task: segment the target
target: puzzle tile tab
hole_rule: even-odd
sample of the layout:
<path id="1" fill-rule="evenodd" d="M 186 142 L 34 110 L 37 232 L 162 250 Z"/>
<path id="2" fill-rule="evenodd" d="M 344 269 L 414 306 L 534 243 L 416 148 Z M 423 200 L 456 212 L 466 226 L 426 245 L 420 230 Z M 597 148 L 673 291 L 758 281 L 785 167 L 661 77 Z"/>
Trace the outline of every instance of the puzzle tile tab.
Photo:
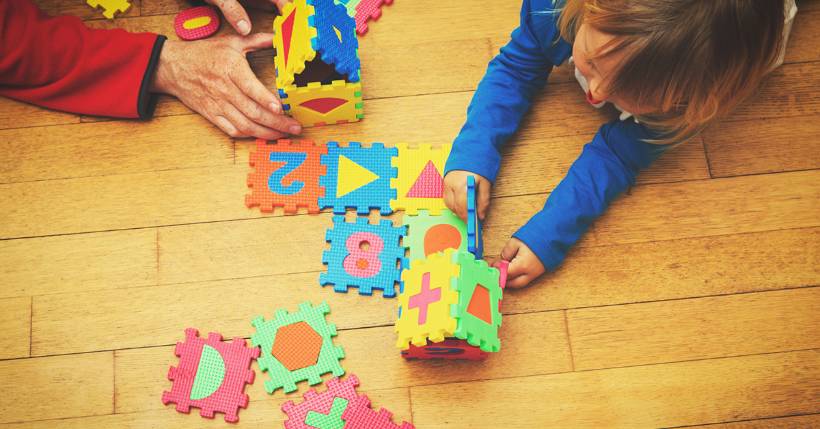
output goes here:
<path id="1" fill-rule="evenodd" d="M 171 391 L 163 391 L 162 404 L 175 403 L 177 412 L 189 413 L 191 407 L 199 408 L 201 417 L 213 418 L 216 411 L 223 413 L 226 422 L 238 422 L 238 409 L 247 407 L 248 395 L 244 393 L 244 386 L 253 382 L 255 373 L 250 368 L 252 360 L 258 357 L 260 352 L 257 348 L 248 348 L 244 339 L 235 337 L 232 342 L 223 342 L 220 333 L 210 333 L 207 339 L 200 338 L 197 329 L 189 328 L 185 330 L 186 338 L 184 342 L 178 342 L 175 348 L 175 353 L 180 359 L 179 366 L 169 368 L 168 379 L 173 382 Z"/>
<path id="2" fill-rule="evenodd" d="M 101 7 L 104 11 L 103 16 L 108 19 L 113 19 L 117 13 L 123 14 L 128 11 L 131 5 L 127 0 L 86 0 L 86 3 L 93 8 Z"/>
<path id="3" fill-rule="evenodd" d="M 362 35 L 366 33 L 368 29 L 368 21 L 373 20 L 377 20 L 382 14 L 381 7 L 385 5 L 389 5 L 393 3 L 393 0 L 361 0 L 355 5 L 356 11 L 355 17 L 356 23 L 356 30 L 358 34 Z"/>
<path id="4" fill-rule="evenodd" d="M 320 274 L 319 282 L 323 285 L 333 284 L 335 292 L 346 292 L 351 287 L 357 287 L 361 295 L 371 295 L 373 290 L 382 290 L 384 297 L 395 297 L 395 285 L 401 278 L 400 263 L 404 257 L 404 247 L 399 243 L 406 230 L 404 226 L 394 227 L 390 220 L 382 220 L 379 224 L 373 225 L 369 223 L 367 218 L 359 217 L 355 222 L 345 222 L 344 216 L 335 216 L 333 220 L 333 228 L 327 231 L 326 238 L 331 248 L 323 253 L 322 262 L 327 265 L 327 271 Z"/>
<path id="5" fill-rule="evenodd" d="M 401 425 L 395 424 L 392 419 L 392 413 L 386 409 L 382 408 L 377 412 L 371 408 L 369 398 L 365 395 L 361 395 L 352 406 L 348 406 L 342 416 L 345 423 L 344 429 L 415 429 L 414 425 L 403 421 Z"/>

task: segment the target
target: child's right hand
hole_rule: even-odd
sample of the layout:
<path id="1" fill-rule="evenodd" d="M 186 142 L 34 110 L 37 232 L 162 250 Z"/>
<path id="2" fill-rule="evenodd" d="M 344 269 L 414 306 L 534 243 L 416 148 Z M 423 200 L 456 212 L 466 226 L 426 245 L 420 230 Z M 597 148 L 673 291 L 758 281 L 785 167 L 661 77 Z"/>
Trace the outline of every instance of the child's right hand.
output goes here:
<path id="1" fill-rule="evenodd" d="M 446 174 L 444 178 L 444 197 L 446 206 L 463 220 L 467 220 L 467 177 L 471 176 L 475 177 L 477 192 L 477 206 L 479 219 L 484 220 L 489 205 L 491 184 L 489 180 L 481 176 L 467 171 L 459 170 L 454 170 Z"/>

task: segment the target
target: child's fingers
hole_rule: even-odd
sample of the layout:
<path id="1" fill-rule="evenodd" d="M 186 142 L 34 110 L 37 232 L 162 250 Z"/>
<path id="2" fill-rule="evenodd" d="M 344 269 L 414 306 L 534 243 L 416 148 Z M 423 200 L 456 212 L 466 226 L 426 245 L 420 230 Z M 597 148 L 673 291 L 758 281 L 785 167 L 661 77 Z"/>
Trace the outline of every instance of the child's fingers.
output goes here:
<path id="1" fill-rule="evenodd" d="M 453 190 L 456 213 L 462 220 L 467 221 L 467 196 L 466 189 L 462 190 Z"/>
<path id="2" fill-rule="evenodd" d="M 511 262 L 510 269 L 511 271 L 514 263 L 513 260 L 518 253 L 520 247 L 516 241 L 511 239 L 505 245 L 500 254 L 502 260 Z M 511 274 L 514 274 L 510 271 L 507 271 Z"/>
<path id="3" fill-rule="evenodd" d="M 520 288 L 528 285 L 532 280 L 531 275 L 523 274 L 525 275 L 520 275 L 514 278 L 512 278 L 508 275 L 507 281 L 505 287 L 516 288 Z"/>

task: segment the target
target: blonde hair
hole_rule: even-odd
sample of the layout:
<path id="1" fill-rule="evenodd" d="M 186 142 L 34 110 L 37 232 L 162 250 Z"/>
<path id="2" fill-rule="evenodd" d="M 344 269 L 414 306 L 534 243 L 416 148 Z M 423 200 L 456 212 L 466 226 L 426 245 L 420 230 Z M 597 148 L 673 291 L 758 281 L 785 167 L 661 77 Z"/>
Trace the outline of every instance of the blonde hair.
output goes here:
<path id="1" fill-rule="evenodd" d="M 567 0 L 560 14 L 558 24 L 562 38 L 572 43 L 579 27 L 583 24 L 616 37 L 593 53 L 593 57 L 601 57 L 617 51 L 624 51 L 625 58 L 613 75 L 608 77 L 606 83 L 607 91 L 630 97 L 637 105 L 657 106 L 661 110 L 653 114 L 640 115 L 636 118 L 664 135 L 655 142 L 664 143 L 680 142 L 694 136 L 712 121 L 727 114 L 743 100 L 752 94 L 779 58 L 784 22 L 784 1 L 778 0 Z"/>

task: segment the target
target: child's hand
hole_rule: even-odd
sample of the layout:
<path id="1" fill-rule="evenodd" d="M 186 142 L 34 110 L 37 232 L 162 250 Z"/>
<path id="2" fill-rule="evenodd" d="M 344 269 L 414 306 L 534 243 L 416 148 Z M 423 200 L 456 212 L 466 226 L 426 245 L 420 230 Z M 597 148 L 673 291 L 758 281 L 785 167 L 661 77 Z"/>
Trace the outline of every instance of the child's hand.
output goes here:
<path id="1" fill-rule="evenodd" d="M 491 184 L 489 180 L 479 175 L 467 171 L 457 170 L 448 172 L 444 178 L 445 191 L 444 196 L 446 206 L 463 220 L 467 220 L 467 176 L 475 176 L 477 192 L 477 206 L 479 219 L 484 220 L 489 204 Z"/>
<path id="2" fill-rule="evenodd" d="M 502 259 L 510 262 L 507 275 L 507 281 L 506 286 L 514 288 L 520 288 L 526 286 L 545 272 L 545 268 L 539 259 L 526 244 L 515 238 L 511 238 L 507 243 L 501 253 Z"/>

